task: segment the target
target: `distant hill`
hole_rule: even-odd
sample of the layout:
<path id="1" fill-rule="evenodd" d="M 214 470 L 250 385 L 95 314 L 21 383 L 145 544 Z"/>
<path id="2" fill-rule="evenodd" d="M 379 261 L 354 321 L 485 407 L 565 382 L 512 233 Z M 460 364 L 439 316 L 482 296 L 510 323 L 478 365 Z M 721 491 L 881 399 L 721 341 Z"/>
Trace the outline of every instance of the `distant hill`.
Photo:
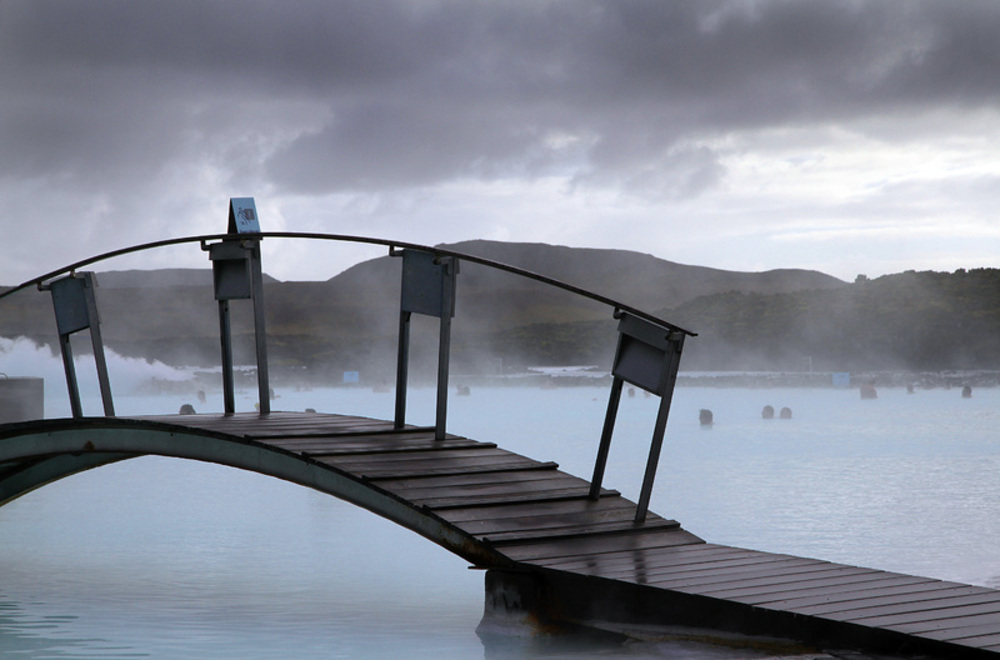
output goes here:
<path id="1" fill-rule="evenodd" d="M 521 267 L 644 309 L 698 333 L 686 346 L 683 369 L 798 369 L 809 359 L 816 370 L 849 371 L 880 369 L 1000 369 L 1000 269 L 979 269 L 952 273 L 910 272 L 847 283 L 815 271 L 793 269 L 746 273 L 679 264 L 636 252 L 471 240 L 439 247 Z M 608 364 L 613 353 L 615 331 L 610 309 L 578 296 L 466 261 L 461 262 L 452 348 L 455 373 L 519 368 L 535 364 Z M 387 256 L 362 262 L 324 282 L 283 282 L 268 278 L 266 291 L 267 325 L 272 368 L 334 379 L 344 370 L 358 370 L 381 380 L 392 380 L 398 324 L 400 259 Z M 218 319 L 209 269 L 98 273 L 102 327 L 107 344 L 122 354 L 160 359 L 168 363 L 214 365 L 219 361 Z M 0 303 L 0 336 L 26 335 L 51 343 L 55 334 L 49 297 L 30 289 Z M 436 354 L 435 319 L 414 321 L 414 371 L 433 365 Z M 248 303 L 233 302 L 238 362 L 250 363 L 253 352 Z"/>
<path id="2" fill-rule="evenodd" d="M 784 269 L 759 272 L 741 272 L 675 263 L 646 254 L 622 250 L 565 247 L 543 244 L 516 243 L 476 240 L 441 246 L 448 249 L 513 265 L 591 290 L 643 309 L 659 309 L 680 304 L 701 296 L 731 291 L 767 294 L 842 287 L 845 282 L 817 271 L 796 269 Z M 487 281 L 492 270 L 477 275 Z"/>
<path id="3" fill-rule="evenodd" d="M 748 273 L 679 264 L 644 254 L 621 250 L 578 248 L 530 243 L 511 243 L 477 240 L 436 246 L 441 248 L 515 266 L 586 289 L 637 308 L 653 312 L 677 306 L 702 296 L 730 292 L 771 294 L 805 290 L 830 289 L 846 286 L 843 281 L 816 271 L 790 269 Z M 607 319 L 611 312 L 602 305 L 540 283 L 466 261 L 461 263 L 458 284 L 458 305 L 462 313 L 456 315 L 455 324 L 471 332 L 494 332 L 534 324 Z M 386 256 L 360 263 L 327 281 L 324 293 L 345 308 L 363 315 L 359 307 L 379 316 L 398 308 L 399 276 L 398 258 Z M 365 323 L 378 324 L 374 318 L 366 318 Z"/>
<path id="4" fill-rule="evenodd" d="M 680 264 L 645 254 L 623 250 L 576 248 L 534 243 L 515 243 L 475 240 L 437 246 L 445 249 L 508 264 L 584 288 L 642 309 L 653 310 L 675 306 L 702 296 L 732 291 L 769 294 L 842 287 L 845 282 L 817 271 L 793 269 L 772 270 L 763 272 L 740 272 Z M 393 257 L 382 257 L 361 263 L 330 279 L 328 283 L 340 291 L 384 290 L 398 286 L 398 266 L 392 266 Z M 467 288 L 476 292 L 545 289 L 527 280 L 471 263 L 461 263 L 459 292 Z"/>
<path id="5" fill-rule="evenodd" d="M 826 290 L 765 295 L 732 292 L 702 297 L 663 312 L 678 324 L 691 324 L 701 332 L 684 361 L 709 369 L 801 368 L 804 358 L 809 358 L 815 369 L 830 371 L 900 370 L 930 371 L 1000 369 L 1000 270 L 980 268 L 951 273 L 910 271 L 871 279 L 862 278 L 847 286 Z"/>

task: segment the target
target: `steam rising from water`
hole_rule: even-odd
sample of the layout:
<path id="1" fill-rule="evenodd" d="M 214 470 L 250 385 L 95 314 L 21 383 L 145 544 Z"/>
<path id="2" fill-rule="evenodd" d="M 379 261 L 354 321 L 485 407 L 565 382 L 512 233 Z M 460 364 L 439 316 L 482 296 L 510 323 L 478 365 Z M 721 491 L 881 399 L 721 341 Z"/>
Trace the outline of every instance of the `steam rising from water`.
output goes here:
<path id="1" fill-rule="evenodd" d="M 26 337 L 10 338 L 0 337 L 0 372 L 9 377 L 40 377 L 46 379 L 46 392 L 52 392 L 53 388 L 64 388 L 65 378 L 61 356 L 50 347 L 38 344 Z M 126 395 L 146 387 L 152 381 L 165 381 L 171 383 L 179 383 L 192 380 L 193 375 L 190 370 L 172 367 L 160 362 L 122 356 L 106 348 L 106 358 L 113 392 Z M 92 354 L 83 352 L 74 345 L 74 361 L 81 394 L 98 391 L 95 361 Z"/>

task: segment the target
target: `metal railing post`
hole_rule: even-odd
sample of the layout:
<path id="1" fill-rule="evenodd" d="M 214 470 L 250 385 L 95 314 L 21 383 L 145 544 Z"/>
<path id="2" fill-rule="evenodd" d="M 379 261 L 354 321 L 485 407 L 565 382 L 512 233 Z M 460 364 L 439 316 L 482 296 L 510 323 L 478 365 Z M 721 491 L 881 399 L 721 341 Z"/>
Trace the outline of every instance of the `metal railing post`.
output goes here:
<path id="1" fill-rule="evenodd" d="M 233 414 L 235 410 L 235 387 L 233 369 L 233 355 L 231 335 L 229 300 L 218 300 L 222 370 L 224 402 L 224 414 Z"/>
<path id="2" fill-rule="evenodd" d="M 684 338 L 683 333 L 677 333 L 677 337 L 672 337 L 669 341 L 670 345 L 664 354 L 664 374 L 667 380 L 660 394 L 661 400 L 659 406 L 639 499 L 637 503 L 636 522 L 640 523 L 644 521 L 647 513 L 653 485 L 654 482 L 666 426 L 668 420 Z"/>
<path id="3" fill-rule="evenodd" d="M 78 384 L 72 350 L 70 334 L 64 335 L 60 334 L 59 339 L 61 352 L 71 409 L 71 413 L 74 418 L 78 418 L 83 416 L 82 404 L 79 393 Z"/>
<path id="4" fill-rule="evenodd" d="M 635 523 L 640 524 L 645 521 L 665 431 L 685 333 L 667 328 L 633 315 L 616 310 L 615 315 L 619 320 L 619 337 L 612 372 L 613 382 L 589 495 L 593 501 L 599 498 L 622 390 L 625 381 L 661 397 L 635 515 Z"/>
<path id="5" fill-rule="evenodd" d="M 52 297 L 72 413 L 75 418 L 83 416 L 78 384 L 72 352 L 71 335 L 81 330 L 89 329 L 105 417 L 115 416 L 112 394 L 101 332 L 96 295 L 97 280 L 93 272 L 72 273 L 72 274 L 44 285 L 39 285 L 39 290 L 48 290 Z"/>
<path id="6" fill-rule="evenodd" d="M 411 313 L 401 309 L 400 315 L 398 349 L 397 356 L 396 391 L 394 428 L 401 429 L 405 426 L 406 405 L 408 373 L 410 327 Z"/>
<path id="7" fill-rule="evenodd" d="M 451 319 L 454 315 L 455 305 L 455 290 L 459 263 L 454 257 L 440 257 L 431 252 L 408 249 L 397 251 L 390 246 L 390 255 L 403 257 L 400 308 L 400 330 L 397 368 L 395 429 L 405 427 L 405 417 L 411 313 L 439 317 L 439 334 L 435 431 L 435 439 L 444 440 L 446 432 Z"/>
<path id="8" fill-rule="evenodd" d="M 260 242 L 255 240 L 249 250 L 250 271 L 252 283 L 252 301 L 254 321 L 258 392 L 259 400 L 259 412 L 264 415 L 269 414 L 270 410 L 271 393 L 269 383 L 269 374 L 267 353 L 262 269 L 260 255 Z"/>
<path id="9" fill-rule="evenodd" d="M 458 267 L 453 259 L 441 260 L 446 272 L 442 295 L 442 310 L 452 310 L 452 313 L 441 313 L 439 325 L 439 337 L 435 428 L 435 439 L 442 440 L 446 437 L 446 424 L 448 397 L 448 390 L 450 366 L 451 320 L 454 308 L 454 270 Z"/>
<path id="10" fill-rule="evenodd" d="M 613 381 L 596 461 L 589 494 L 590 499 L 595 500 L 599 499 L 608 456 L 623 386 L 623 382 L 620 378 L 614 377 Z"/>
<path id="11" fill-rule="evenodd" d="M 208 252 L 213 268 L 213 279 L 215 298 L 219 304 L 220 336 L 225 414 L 235 413 L 235 385 L 229 300 L 250 299 L 252 303 L 256 354 L 259 414 L 265 415 L 270 413 L 270 393 L 266 343 L 265 314 L 263 295 L 263 280 L 260 254 L 260 239 L 241 234 L 260 234 L 259 223 L 253 198 L 230 198 L 228 234 L 222 241 L 212 244 L 202 243 L 202 249 Z"/>

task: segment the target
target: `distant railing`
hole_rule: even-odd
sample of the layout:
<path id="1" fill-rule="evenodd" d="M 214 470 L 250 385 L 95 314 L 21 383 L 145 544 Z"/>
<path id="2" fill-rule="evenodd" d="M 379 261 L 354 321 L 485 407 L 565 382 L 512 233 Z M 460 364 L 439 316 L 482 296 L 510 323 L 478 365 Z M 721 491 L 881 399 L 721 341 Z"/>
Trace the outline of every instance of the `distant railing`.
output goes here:
<path id="1" fill-rule="evenodd" d="M 414 313 L 435 316 L 440 320 L 434 437 L 444 439 L 446 432 L 451 319 L 455 312 L 455 287 L 461 261 L 482 265 L 552 286 L 609 306 L 619 323 L 617 344 L 612 369 L 612 386 L 591 482 L 590 498 L 599 498 L 624 381 L 661 397 L 634 520 L 638 523 L 645 521 L 685 338 L 695 333 L 611 298 L 519 267 L 447 249 L 385 239 L 334 234 L 260 231 L 253 198 L 230 199 L 228 233 L 166 239 L 110 251 L 52 271 L 0 293 L 0 299 L 31 287 L 51 292 L 73 417 L 83 417 L 69 337 L 79 330 L 90 329 L 105 415 L 114 416 L 113 400 L 104 357 L 93 273 L 80 271 L 90 265 L 136 252 L 189 243 L 198 243 L 212 261 L 215 296 L 219 309 L 225 414 L 235 413 L 232 343 L 229 319 L 229 301 L 248 298 L 253 304 L 260 415 L 270 414 L 270 392 L 267 359 L 260 244 L 263 239 L 301 239 L 346 242 L 387 246 L 391 255 L 402 257 L 401 294 L 394 425 L 399 429 L 405 426 L 408 373 L 410 316 Z"/>

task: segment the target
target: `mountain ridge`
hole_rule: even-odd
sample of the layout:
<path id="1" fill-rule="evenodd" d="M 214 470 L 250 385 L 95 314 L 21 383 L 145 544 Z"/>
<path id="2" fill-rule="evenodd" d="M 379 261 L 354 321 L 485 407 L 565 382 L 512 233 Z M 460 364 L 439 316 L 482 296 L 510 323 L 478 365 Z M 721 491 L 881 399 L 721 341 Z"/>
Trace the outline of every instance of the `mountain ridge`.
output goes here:
<path id="1" fill-rule="evenodd" d="M 1000 269 L 977 269 L 952 273 L 911 272 L 847 283 L 814 270 L 783 269 L 750 273 L 679 264 L 638 252 L 494 241 L 468 241 L 438 246 L 536 272 L 643 310 L 699 334 L 685 346 L 684 369 L 797 369 L 806 357 L 818 369 L 839 370 L 886 368 L 949 369 L 1000 365 Z M 467 260 L 460 262 L 452 346 L 453 365 L 468 372 L 527 364 L 608 364 L 614 349 L 614 310 L 594 300 Z M 359 370 L 391 381 L 399 326 L 400 259 L 386 255 L 361 262 L 324 281 L 279 281 L 268 277 L 265 292 L 267 334 L 272 367 L 327 374 Z M 102 332 L 108 347 L 125 356 L 160 360 L 169 364 L 215 366 L 219 358 L 219 319 L 211 284 L 211 270 L 207 269 L 154 271 L 106 271 L 98 274 Z M 30 288 L 0 302 L 0 337 L 24 336 L 55 346 L 55 330 L 50 298 Z M 233 329 L 238 363 L 252 363 L 253 339 L 249 303 L 233 300 Z M 433 365 L 436 348 L 434 320 L 415 321 L 413 359 Z"/>

